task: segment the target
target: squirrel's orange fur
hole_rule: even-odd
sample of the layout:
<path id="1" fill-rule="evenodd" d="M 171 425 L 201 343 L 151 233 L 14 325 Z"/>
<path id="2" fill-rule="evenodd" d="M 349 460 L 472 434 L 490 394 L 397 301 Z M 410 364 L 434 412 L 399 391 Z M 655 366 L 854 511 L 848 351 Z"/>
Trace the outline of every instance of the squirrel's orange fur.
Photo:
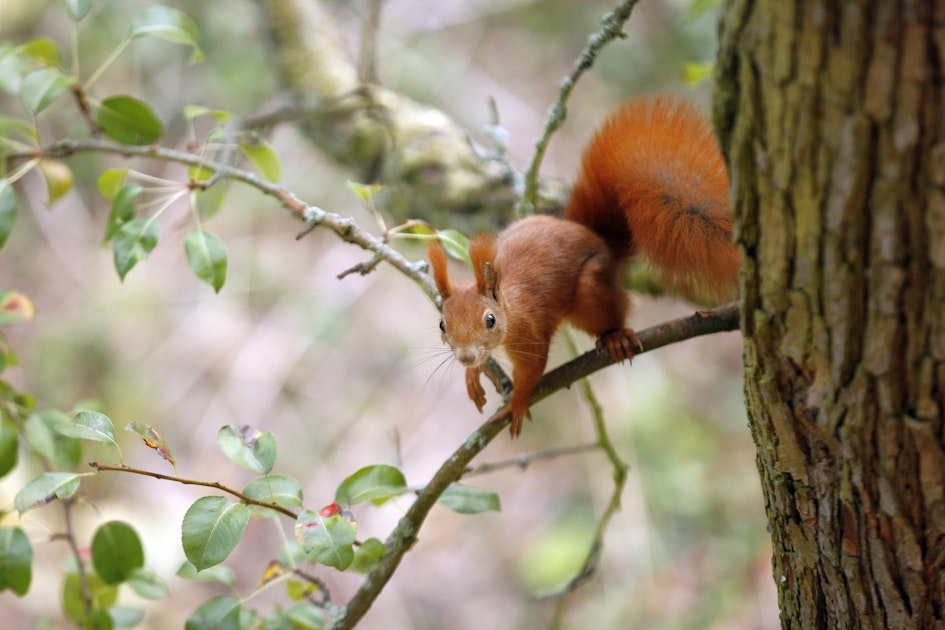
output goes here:
<path id="1" fill-rule="evenodd" d="M 546 366 L 551 338 L 563 320 L 597 337 L 599 346 L 618 360 L 629 359 L 640 343 L 632 330 L 624 326 L 631 302 L 619 285 L 620 271 L 628 258 L 640 254 L 676 285 L 706 289 L 719 297 L 735 294 L 740 256 L 732 241 L 733 225 L 724 163 L 709 123 L 692 105 L 674 99 L 633 100 L 608 117 L 584 150 L 581 169 L 563 219 L 535 215 L 513 223 L 496 237 L 477 235 L 469 244 L 476 280 L 459 286 L 452 283 L 447 273 L 445 251 L 437 242 L 428 249 L 437 286 L 444 299 L 441 326 L 443 338 L 466 369 L 467 392 L 481 412 L 486 396 L 478 378 L 482 365 L 498 345 L 504 346 L 512 363 L 513 392 L 508 405 L 495 413 L 497 418 L 512 410 L 511 434 L 517 436 L 528 413 L 531 395 Z"/>

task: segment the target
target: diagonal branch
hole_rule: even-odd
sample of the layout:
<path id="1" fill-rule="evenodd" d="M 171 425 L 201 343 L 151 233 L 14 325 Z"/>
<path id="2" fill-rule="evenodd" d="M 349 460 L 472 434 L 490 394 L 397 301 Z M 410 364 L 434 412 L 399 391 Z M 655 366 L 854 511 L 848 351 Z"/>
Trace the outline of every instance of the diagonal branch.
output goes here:
<path id="1" fill-rule="evenodd" d="M 416 499 L 391 533 L 385 543 L 387 551 L 375 570 L 370 573 L 341 613 L 328 627 L 332 630 L 346 630 L 354 627 L 367 611 L 398 567 L 401 560 L 417 541 L 417 534 L 430 511 L 440 495 L 464 474 L 470 461 L 501 433 L 510 421 L 508 416 L 487 421 L 469 436 L 463 443 L 444 463 L 430 481 L 418 494 Z M 738 304 L 730 304 L 711 311 L 698 312 L 691 316 L 675 320 L 638 332 L 638 336 L 645 349 L 638 354 L 691 338 L 717 332 L 737 330 L 739 326 Z M 614 362 L 608 355 L 591 351 L 546 374 L 539 383 L 532 398 L 533 403 Z"/>

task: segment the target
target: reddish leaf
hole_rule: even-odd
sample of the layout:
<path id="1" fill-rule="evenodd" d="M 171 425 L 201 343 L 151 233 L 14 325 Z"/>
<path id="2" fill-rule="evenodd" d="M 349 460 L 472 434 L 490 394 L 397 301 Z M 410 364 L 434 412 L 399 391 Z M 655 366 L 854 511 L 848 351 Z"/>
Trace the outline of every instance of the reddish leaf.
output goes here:
<path id="1" fill-rule="evenodd" d="M 164 459 L 169 462 L 174 467 L 176 464 L 175 460 L 171 454 L 164 440 L 153 427 L 144 423 L 133 421 L 126 426 L 126 430 L 133 432 L 142 438 L 146 446 L 153 449 Z"/>

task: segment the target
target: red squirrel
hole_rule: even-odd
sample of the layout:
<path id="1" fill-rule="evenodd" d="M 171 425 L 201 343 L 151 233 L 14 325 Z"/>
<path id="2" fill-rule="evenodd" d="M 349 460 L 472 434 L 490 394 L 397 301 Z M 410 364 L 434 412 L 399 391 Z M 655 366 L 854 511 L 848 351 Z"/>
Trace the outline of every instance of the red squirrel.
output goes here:
<path id="1" fill-rule="evenodd" d="M 720 299 L 736 294 L 740 256 L 733 242 L 733 220 L 729 198 L 729 181 L 713 130 L 705 117 L 691 103 L 669 98 L 631 100 L 609 116 L 584 149 L 581 168 L 563 219 L 538 214 L 514 222 L 497 236 L 479 235 L 470 240 L 469 251 L 476 279 L 466 284 L 453 284 L 447 272 L 447 256 L 438 240 L 427 247 L 435 281 L 444 301 L 440 326 L 443 340 L 466 369 L 467 392 L 481 413 L 487 397 L 479 379 L 482 366 L 497 346 L 504 345 L 512 365 L 513 391 L 509 403 L 492 416 L 498 420 L 511 410 L 511 436 L 517 437 L 529 412 L 530 397 L 546 366 L 551 339 L 562 320 L 598 338 L 597 346 L 619 361 L 631 359 L 640 342 L 625 322 L 631 301 L 619 285 L 621 271 L 630 257 L 640 254 L 671 284 L 691 289 L 700 287 Z"/>

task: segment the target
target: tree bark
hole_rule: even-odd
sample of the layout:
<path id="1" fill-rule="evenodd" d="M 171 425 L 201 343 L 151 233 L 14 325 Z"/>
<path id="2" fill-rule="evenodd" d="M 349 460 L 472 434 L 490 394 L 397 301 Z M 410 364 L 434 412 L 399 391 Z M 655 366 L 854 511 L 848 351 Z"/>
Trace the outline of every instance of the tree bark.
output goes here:
<path id="1" fill-rule="evenodd" d="M 774 569 L 783 628 L 945 628 L 945 191 L 945 2 L 729 0 L 723 9 L 715 117 L 732 176 L 734 200 L 745 261 L 742 280 L 745 390 L 772 536 Z"/>

